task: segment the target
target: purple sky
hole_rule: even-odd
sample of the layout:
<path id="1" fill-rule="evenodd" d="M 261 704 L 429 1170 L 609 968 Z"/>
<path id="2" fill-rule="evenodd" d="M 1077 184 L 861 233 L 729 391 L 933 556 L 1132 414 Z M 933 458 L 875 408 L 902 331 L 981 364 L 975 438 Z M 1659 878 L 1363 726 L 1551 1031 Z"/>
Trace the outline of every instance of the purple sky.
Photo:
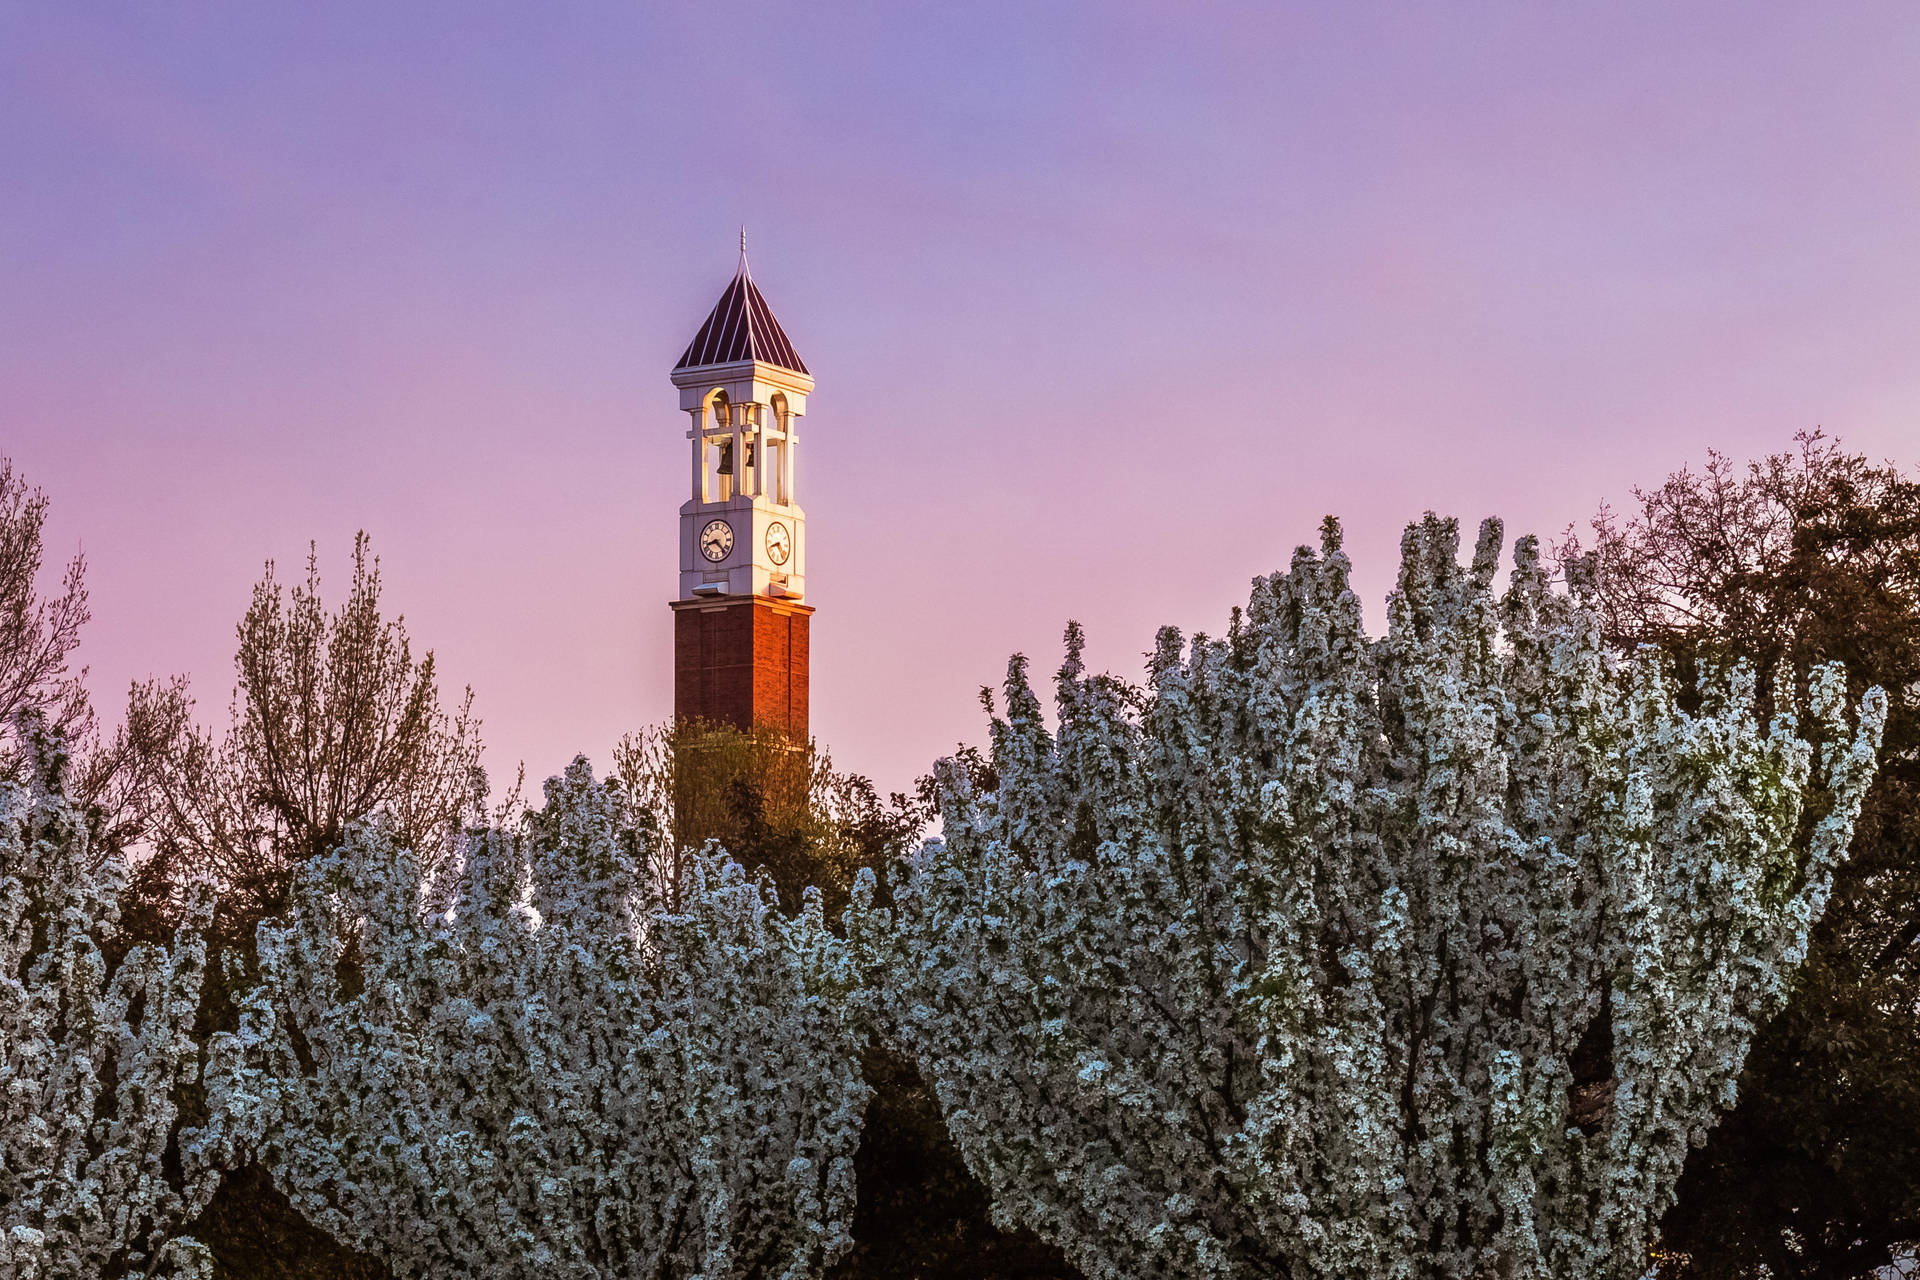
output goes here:
<path id="1" fill-rule="evenodd" d="M 1280 567 L 1326 511 L 1341 514 L 1376 619 L 1403 522 L 1429 508 L 1548 534 L 1715 448 L 1750 457 L 1817 423 L 1868 453 L 1914 462 L 1920 441 L 1920 26 L 1909 3 L 1832 6 L 1260 5 L 550 5 L 410 4 L 83 6 L 0 2 L 0 448 L 52 496 L 51 554 L 86 550 L 96 617 L 83 652 L 109 711 L 131 677 L 190 672 L 206 719 L 225 722 L 235 623 L 266 557 L 296 571 L 311 538 L 336 589 L 357 527 L 373 535 L 389 597 L 453 687 L 472 682 L 497 776 L 523 757 L 536 780 L 671 712 L 669 609 L 686 453 L 668 369 L 732 273 L 737 225 L 749 223 L 756 278 L 815 376 L 799 492 L 808 513 L 814 729 L 842 763 L 898 787 L 982 724 L 973 693 L 1019 648 L 1050 671 L 1067 617 L 1087 624 L 1093 661 L 1134 676 L 1158 623 L 1216 629 L 1254 574 Z"/>

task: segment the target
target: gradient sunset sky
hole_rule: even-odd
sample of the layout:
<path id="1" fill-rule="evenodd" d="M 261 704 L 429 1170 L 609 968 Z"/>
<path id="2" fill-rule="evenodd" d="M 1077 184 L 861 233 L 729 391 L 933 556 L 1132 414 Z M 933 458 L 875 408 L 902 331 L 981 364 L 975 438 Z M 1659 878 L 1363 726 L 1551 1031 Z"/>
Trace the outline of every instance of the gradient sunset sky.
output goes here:
<path id="1" fill-rule="evenodd" d="M 1911 3 L 1821 5 L 571 4 L 0 4 L 0 450 L 51 497 L 50 558 L 86 551 L 95 616 L 82 653 L 110 717 L 131 678 L 189 672 L 204 720 L 226 721 L 235 624 L 266 558 L 297 575 L 312 538 L 331 586 L 344 587 L 353 531 L 372 534 L 388 596 L 453 688 L 472 683 L 496 778 L 524 758 L 535 781 L 671 712 L 670 611 L 686 445 L 668 370 L 732 274 L 738 226 L 748 224 L 755 277 L 816 379 L 800 462 L 813 622 L 813 729 L 841 763 L 899 787 L 984 724 L 974 698 L 1017 648 L 1051 671 L 1068 617 L 1087 625 L 1093 662 L 1135 676 L 1158 623 L 1210 630 L 1331 511 L 1341 517 L 1376 621 L 1403 523 L 1428 508 L 1550 535 L 1714 448 L 1747 458 L 1818 425 L 1873 456 L 1920 461 L 1920 19 Z"/>

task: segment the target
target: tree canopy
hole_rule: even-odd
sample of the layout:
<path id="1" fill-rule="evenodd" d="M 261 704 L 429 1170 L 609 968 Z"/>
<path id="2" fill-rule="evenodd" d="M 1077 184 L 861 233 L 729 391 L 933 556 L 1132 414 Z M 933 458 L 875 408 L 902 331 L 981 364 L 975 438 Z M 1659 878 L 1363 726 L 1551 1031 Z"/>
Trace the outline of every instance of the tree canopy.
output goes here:
<path id="1" fill-rule="evenodd" d="M 1678 1203 L 1663 1224 L 1663 1271 L 1702 1280 L 1744 1280 L 1764 1265 L 1777 1280 L 1845 1280 L 1866 1276 L 1920 1239 L 1920 477 L 1864 457 L 1817 433 L 1806 433 L 1793 449 L 1742 465 L 1713 453 L 1701 470 L 1682 469 L 1651 490 L 1637 491 L 1628 513 L 1601 510 L 1583 541 L 1571 534 L 1560 549 L 1563 564 L 1593 557 L 1593 595 L 1609 640 L 1623 651 L 1643 643 L 1661 646 L 1685 671 L 1707 661 L 1745 660 L 1757 666 L 1763 691 L 1777 676 L 1802 689 L 1819 663 L 1842 662 L 1854 691 L 1878 684 L 1890 693 L 1882 767 L 1865 801 L 1853 844 L 1786 1011 L 1758 1036 L 1739 1083 L 1740 1102 L 1689 1160 Z"/>
<path id="2" fill-rule="evenodd" d="M 22 780 L 0 782 L 0 1272 L 22 1280 L 92 1280 L 162 1274 L 182 1280 L 205 1280 L 208 1258 L 200 1243 L 178 1233 L 211 1198 L 222 1170 L 234 1163 L 258 1118 L 257 1099 L 225 1087 L 221 1068 L 239 1053 L 231 1037 L 195 1035 L 213 899 L 204 879 L 187 887 L 185 919 L 169 944 L 122 945 L 119 919 L 129 871 L 119 851 L 94 847 L 84 813 L 64 795 L 67 761 L 58 737 L 30 712 L 20 718 Z M 183 1094 L 201 1085 L 204 1056 L 216 1060 L 195 1124 L 183 1114 Z"/>
<path id="3" fill-rule="evenodd" d="M 1249 607 L 1219 640 L 1161 632 L 1144 691 L 1082 669 L 1079 632 L 1070 629 L 1051 733 L 1016 657 L 991 739 L 995 790 L 981 794 L 958 768 L 940 777 L 944 840 L 928 845 L 896 892 L 900 954 L 889 963 L 889 1005 L 1000 1220 L 1031 1225 L 1091 1276 L 1636 1277 L 1688 1151 L 1727 1103 L 1753 1028 L 1776 1009 L 1822 907 L 1872 771 L 1885 698 L 1870 690 L 1848 724 L 1843 676 L 1829 667 L 1814 678 L 1803 732 L 1789 698 L 1759 719 L 1750 668 L 1705 668 L 1689 711 L 1657 650 L 1620 664 L 1605 652 L 1596 616 L 1551 589 L 1532 540 L 1519 542 L 1510 588 L 1494 592 L 1501 531 L 1490 521 L 1463 567 L 1454 523 L 1431 518 L 1408 529 L 1386 637 L 1366 638 L 1336 524 L 1285 573 L 1257 581 Z"/>
<path id="4" fill-rule="evenodd" d="M 858 1067 L 857 979 L 844 942 L 827 931 L 817 892 L 791 917 L 781 914 L 767 885 L 716 854 L 691 854 L 669 896 L 646 873 L 654 832 L 625 825 L 626 804 L 580 760 L 547 786 L 547 803 L 518 830 L 474 830 L 463 844 L 451 893 L 433 892 L 434 874 L 379 820 L 353 826 L 343 844 L 301 869 L 289 915 L 262 928 L 263 993 L 255 1003 L 256 1041 L 267 1049 L 260 1089 L 274 1099 L 263 1158 L 299 1208 L 330 1233 L 386 1260 L 398 1276 L 478 1275 L 546 1280 L 715 1280 L 814 1275 L 846 1249 L 854 1193 L 853 1160 L 866 1093 Z"/>
<path id="5" fill-rule="evenodd" d="M 443 854 L 484 791 L 479 730 L 469 689 L 451 708 L 441 703 L 432 651 L 416 659 L 403 619 L 382 615 L 380 570 L 364 534 L 355 537 L 351 580 L 342 604 L 330 613 L 323 601 L 317 551 L 310 553 L 304 582 L 287 589 L 269 563 L 237 628 L 236 689 L 228 730 L 219 738 L 183 713 L 161 715 L 146 745 L 157 795 L 148 835 L 166 875 L 208 872 L 222 888 L 222 935 L 249 946 L 254 922 L 281 909 L 297 866 L 338 846 L 351 823 L 379 814 L 402 843 L 429 859 Z"/>

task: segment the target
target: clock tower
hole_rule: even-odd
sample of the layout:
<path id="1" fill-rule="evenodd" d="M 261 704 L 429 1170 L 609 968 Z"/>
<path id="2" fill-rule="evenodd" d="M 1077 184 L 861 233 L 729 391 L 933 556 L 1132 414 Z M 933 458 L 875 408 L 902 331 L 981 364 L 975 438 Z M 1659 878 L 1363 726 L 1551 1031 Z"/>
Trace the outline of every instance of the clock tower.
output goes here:
<path id="1" fill-rule="evenodd" d="M 671 373 L 683 410 L 690 418 L 691 492 L 680 513 L 678 598 L 670 603 L 675 615 L 675 715 L 747 728 L 773 727 L 802 742 L 809 737 L 808 673 L 810 605 L 805 604 L 805 517 L 796 495 L 797 428 L 814 382 L 749 274 L 743 239 L 739 269 Z"/>

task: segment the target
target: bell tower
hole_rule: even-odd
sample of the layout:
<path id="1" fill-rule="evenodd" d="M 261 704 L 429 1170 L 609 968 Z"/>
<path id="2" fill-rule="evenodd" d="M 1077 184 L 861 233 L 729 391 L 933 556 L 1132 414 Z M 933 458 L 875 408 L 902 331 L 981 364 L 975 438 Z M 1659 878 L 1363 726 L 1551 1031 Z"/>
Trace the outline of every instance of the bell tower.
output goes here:
<path id="1" fill-rule="evenodd" d="M 745 728 L 772 726 L 803 742 L 809 735 L 808 698 L 809 617 L 805 594 L 805 519 L 796 491 L 798 425 L 814 382 L 755 284 L 748 269 L 743 232 L 739 269 L 672 372 L 682 411 L 690 417 L 691 492 L 680 513 L 678 598 L 670 603 L 675 613 L 675 715 L 681 719 L 698 718 Z"/>

